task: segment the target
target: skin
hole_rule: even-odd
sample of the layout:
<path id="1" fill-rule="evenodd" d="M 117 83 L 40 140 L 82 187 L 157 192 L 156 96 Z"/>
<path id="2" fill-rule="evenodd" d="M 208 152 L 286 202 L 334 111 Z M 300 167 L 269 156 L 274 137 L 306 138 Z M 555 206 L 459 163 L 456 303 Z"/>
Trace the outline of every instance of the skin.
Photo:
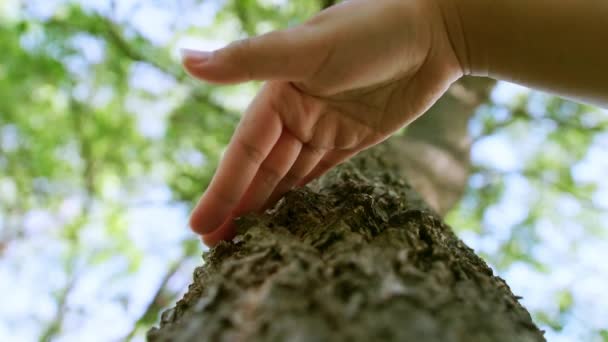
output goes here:
<path id="1" fill-rule="evenodd" d="M 256 80 L 267 81 L 244 114 L 208 188 L 192 212 L 190 224 L 208 246 L 235 237 L 233 219 L 249 212 L 261 211 L 274 203 L 286 192 L 296 186 L 302 186 L 359 152 L 380 142 L 424 113 L 457 79 L 466 74 L 488 76 L 517 82 L 601 105 L 608 105 L 608 49 L 604 41 L 608 35 L 608 25 L 601 24 L 608 19 L 608 2 L 601 0 L 570 1 L 526 0 L 493 1 L 481 0 L 350 0 L 327 9 L 300 26 L 233 43 L 222 49 L 213 52 L 184 50 L 183 65 L 193 77 L 216 84 L 232 84 Z M 586 20 L 571 24 L 584 15 Z M 540 25 L 538 17 L 546 21 Z"/>
<path id="2" fill-rule="evenodd" d="M 608 0 L 515 0 L 499 1 L 477 0 L 437 0 L 441 7 L 452 42 L 465 74 L 477 76 L 487 76 L 497 79 L 509 81 L 602 107 L 608 107 Z"/>

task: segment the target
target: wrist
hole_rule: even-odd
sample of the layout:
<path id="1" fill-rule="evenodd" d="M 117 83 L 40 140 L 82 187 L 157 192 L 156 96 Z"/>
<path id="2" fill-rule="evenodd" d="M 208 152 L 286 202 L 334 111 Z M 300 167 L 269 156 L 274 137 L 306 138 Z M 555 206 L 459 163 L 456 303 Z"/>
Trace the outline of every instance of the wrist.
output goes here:
<path id="1" fill-rule="evenodd" d="M 492 25 L 482 24 L 479 19 L 489 16 L 489 7 L 484 4 L 489 1 L 481 0 L 436 0 L 441 12 L 449 40 L 453 50 L 459 62 L 461 69 L 463 75 L 484 76 L 489 76 L 490 68 L 487 47 L 488 38 Z"/>
<path id="2" fill-rule="evenodd" d="M 442 79 L 450 84 L 465 75 L 465 69 L 458 54 L 459 49 L 455 45 L 448 29 L 448 24 L 444 18 L 444 4 L 439 4 L 445 0 L 427 1 L 429 0 L 419 0 L 413 2 L 418 4 L 421 12 L 416 16 L 423 19 L 423 27 L 420 31 L 429 33 L 429 41 L 428 50 L 426 53 L 425 65 L 433 70 L 434 76 Z M 464 44 L 460 44 L 457 46 L 464 46 Z"/>

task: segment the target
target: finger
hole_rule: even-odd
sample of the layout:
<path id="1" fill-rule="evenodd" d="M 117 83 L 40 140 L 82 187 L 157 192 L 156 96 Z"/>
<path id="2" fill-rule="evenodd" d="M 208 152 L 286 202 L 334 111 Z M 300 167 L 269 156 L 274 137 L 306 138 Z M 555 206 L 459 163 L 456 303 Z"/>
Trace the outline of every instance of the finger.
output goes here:
<path id="1" fill-rule="evenodd" d="M 260 168 L 238 209 L 233 213 L 227 221 L 214 231 L 208 234 L 203 235 L 203 242 L 211 248 L 221 240 L 231 240 L 236 234 L 236 230 L 233 218 L 239 216 L 248 211 L 254 211 L 264 207 L 260 203 L 264 204 L 269 202 L 268 194 L 272 191 L 276 195 L 278 186 L 285 183 L 286 180 L 291 183 L 295 184 L 295 182 L 303 177 L 316 165 L 318 161 L 323 155 L 322 151 L 303 145 L 289 133 L 284 132 L 273 150 Z M 294 175 L 292 179 L 287 174 L 293 172 Z M 277 181 L 282 178 L 280 182 Z"/>
<path id="2" fill-rule="evenodd" d="M 271 152 L 261 165 L 258 171 L 242 199 L 237 209 L 233 212 L 233 216 L 237 217 L 249 212 L 260 210 L 265 202 L 288 172 L 296 160 L 302 148 L 302 143 L 285 129 Z"/>
<path id="3" fill-rule="evenodd" d="M 221 226 L 211 233 L 202 235 L 202 239 L 205 244 L 210 247 L 214 247 L 218 243 L 221 241 L 229 241 L 233 239 L 236 235 L 236 225 L 233 220 L 235 218 L 231 217 L 225 222 Z"/>
<path id="4" fill-rule="evenodd" d="M 301 152 L 302 146 L 301 142 L 291 135 L 288 131 L 284 131 L 269 155 L 260 167 L 256 175 L 238 207 L 222 225 L 214 231 L 207 234 L 203 235 L 203 242 L 209 246 L 213 246 L 221 240 L 230 240 L 236 235 L 236 229 L 232 218 L 234 218 L 251 211 L 258 211 L 266 201 L 281 179 L 283 179 L 294 163 Z"/>
<path id="5" fill-rule="evenodd" d="M 356 155 L 360 151 L 357 149 L 349 149 L 345 150 L 333 150 L 329 152 L 325 155 L 323 157 L 311 172 L 302 179 L 298 184 L 298 186 L 303 186 L 315 179 L 318 178 L 334 167 Z"/>
<path id="6" fill-rule="evenodd" d="M 322 61 L 324 51 L 320 51 L 319 40 L 314 38 L 314 31 L 301 26 L 285 30 L 273 32 L 259 36 L 234 42 L 224 48 L 211 52 L 182 49 L 183 63 L 187 71 L 195 77 L 209 82 L 223 84 L 238 83 L 253 80 L 284 80 L 297 81 L 314 72 L 315 69 Z M 311 55 L 311 51 L 318 51 L 312 55 Z M 317 54 L 320 57 L 314 58 Z"/>
<path id="7" fill-rule="evenodd" d="M 282 179 L 264 205 L 264 208 L 267 208 L 274 204 L 280 197 L 290 190 L 309 173 L 311 172 L 321 159 L 325 153 L 323 150 L 304 145 L 297 159 L 287 174 Z"/>
<path id="8" fill-rule="evenodd" d="M 237 205 L 256 174 L 261 164 L 266 158 L 281 135 L 282 125 L 278 114 L 270 110 L 266 100 L 269 95 L 265 87 L 253 101 L 237 128 L 212 180 L 207 190 L 191 214 L 190 225 L 193 230 L 199 233 L 204 234 L 214 230 L 225 221 Z"/>
<path id="9" fill-rule="evenodd" d="M 260 166 L 257 173 L 247 191 L 243 197 L 237 208 L 221 226 L 207 234 L 203 235 L 203 242 L 209 246 L 213 246 L 221 240 L 230 240 L 235 236 L 236 231 L 233 219 L 248 212 L 260 209 L 279 182 L 293 165 L 302 147 L 301 141 L 299 141 L 288 132 L 284 131 L 269 155 Z"/>

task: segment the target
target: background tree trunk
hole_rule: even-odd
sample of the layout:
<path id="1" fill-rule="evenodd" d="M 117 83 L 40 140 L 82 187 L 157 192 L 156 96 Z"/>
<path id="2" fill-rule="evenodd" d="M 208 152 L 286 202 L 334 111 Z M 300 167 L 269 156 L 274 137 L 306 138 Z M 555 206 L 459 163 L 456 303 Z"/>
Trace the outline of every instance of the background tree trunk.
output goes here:
<path id="1" fill-rule="evenodd" d="M 148 336 L 151 341 L 466 341 L 544 341 L 542 333 L 503 280 L 493 275 L 492 270 L 443 223 L 438 213 L 452 206 L 466 184 L 470 143 L 455 143 L 467 137 L 466 124 L 473 110 L 482 100 L 478 99 L 466 105 L 452 105 L 452 115 L 445 110 L 428 116 L 435 119 L 435 127 L 421 120 L 402 137 L 397 137 L 357 157 L 324 177 L 312 186 L 291 192 L 273 209 L 264 214 L 239 219 L 239 236 L 232 242 L 223 242 L 204 256 L 205 264 L 195 270 L 193 282 L 184 298 L 162 315 L 160 328 L 152 329 Z M 422 196 L 435 201 L 433 211 L 406 181 L 406 177 L 416 179 L 418 184 L 426 184 Z M 405 156 L 418 158 L 418 165 L 405 167 L 401 159 Z M 446 180 L 459 164 L 462 168 L 461 176 Z M 486 97 L 491 83 L 478 83 Z M 419 157 L 425 147 L 434 158 Z M 452 93 L 434 108 L 444 107 Z M 445 161 L 437 168 L 437 159 Z M 449 189 L 444 198 L 441 189 Z"/>
<path id="2" fill-rule="evenodd" d="M 425 114 L 410 125 L 403 136 L 392 139 L 388 144 L 388 153 L 385 158 L 395 166 L 422 197 L 431 208 L 441 215 L 447 213 L 458 201 L 464 193 L 471 170 L 470 159 L 470 153 L 472 142 L 468 129 L 469 122 L 475 111 L 481 104 L 487 101 L 491 91 L 496 83 L 493 79 L 465 77 L 453 85 L 443 97 L 429 110 Z"/>

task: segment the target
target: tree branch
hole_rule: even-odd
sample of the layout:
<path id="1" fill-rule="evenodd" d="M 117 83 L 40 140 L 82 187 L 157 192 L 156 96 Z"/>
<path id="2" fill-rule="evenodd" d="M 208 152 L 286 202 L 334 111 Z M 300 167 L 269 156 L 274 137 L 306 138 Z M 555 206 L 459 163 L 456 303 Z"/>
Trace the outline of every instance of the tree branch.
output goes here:
<path id="1" fill-rule="evenodd" d="M 61 331 L 63 323 L 67 309 L 67 305 L 68 299 L 77 282 L 77 276 L 73 273 L 71 277 L 66 286 L 59 295 L 57 302 L 57 308 L 55 317 L 43 332 L 40 337 L 38 341 L 45 342 L 51 342 Z"/>
<path id="2" fill-rule="evenodd" d="M 177 295 L 176 293 L 168 293 L 167 287 L 171 279 L 178 271 L 181 266 L 189 257 L 187 253 L 184 253 L 181 257 L 170 265 L 162 279 L 155 293 L 149 303 L 135 323 L 132 329 L 123 340 L 126 341 L 131 341 L 135 336 L 140 327 L 147 327 L 152 323 L 156 321 L 158 313 L 174 300 Z"/>
<path id="3" fill-rule="evenodd" d="M 404 157 L 399 159 L 400 169 L 404 171 L 411 184 L 436 211 L 443 215 L 460 199 L 465 190 L 470 170 L 470 151 L 472 139 L 469 134 L 468 126 L 470 119 L 475 113 L 478 107 L 487 100 L 496 81 L 484 78 L 463 78 L 452 86 L 446 94 L 426 113 L 407 128 L 404 135 L 395 137 L 391 142 L 393 153 L 398 153 Z"/>

